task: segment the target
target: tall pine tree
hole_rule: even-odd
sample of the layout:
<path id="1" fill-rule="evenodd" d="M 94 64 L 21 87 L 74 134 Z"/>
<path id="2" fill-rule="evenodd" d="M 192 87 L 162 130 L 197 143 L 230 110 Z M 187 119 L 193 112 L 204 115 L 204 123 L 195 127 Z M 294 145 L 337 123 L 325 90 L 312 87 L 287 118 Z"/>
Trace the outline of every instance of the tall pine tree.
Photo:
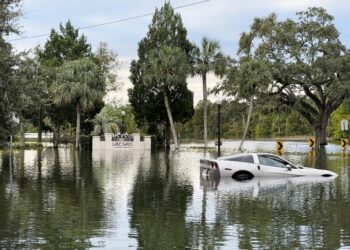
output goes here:
<path id="1" fill-rule="evenodd" d="M 174 10 L 169 3 L 165 3 L 161 9 L 156 9 L 152 22 L 149 26 L 149 30 L 146 36 L 139 42 L 138 55 L 139 59 L 132 61 L 130 70 L 131 74 L 130 79 L 133 85 L 133 89 L 129 89 L 129 100 L 135 112 L 135 117 L 139 126 L 148 126 L 148 133 L 156 133 L 160 125 L 164 128 L 164 133 L 166 141 L 166 147 L 170 146 L 170 124 L 164 101 L 163 91 L 157 85 L 156 79 L 152 85 L 149 79 L 147 85 L 144 81 L 147 77 L 148 72 L 146 71 L 144 66 L 152 51 L 159 50 L 163 46 L 171 47 L 180 49 L 185 53 L 188 63 L 192 64 L 190 53 L 194 48 L 187 38 L 187 32 L 183 24 L 180 14 L 175 14 Z M 186 80 L 182 82 L 170 85 L 166 90 L 174 122 L 184 122 L 193 115 L 193 96 L 192 92 L 188 90 Z"/>

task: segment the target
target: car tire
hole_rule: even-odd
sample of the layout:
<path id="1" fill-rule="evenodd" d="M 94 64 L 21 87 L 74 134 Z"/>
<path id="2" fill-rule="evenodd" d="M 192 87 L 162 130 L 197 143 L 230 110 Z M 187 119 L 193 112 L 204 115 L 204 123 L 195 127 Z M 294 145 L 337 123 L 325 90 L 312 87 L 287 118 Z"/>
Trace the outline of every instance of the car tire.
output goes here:
<path id="1" fill-rule="evenodd" d="M 253 174 L 249 173 L 251 172 L 243 171 L 238 171 L 240 172 L 236 172 L 232 177 L 233 179 L 241 181 L 244 180 L 249 180 L 253 178 L 254 177 Z"/>

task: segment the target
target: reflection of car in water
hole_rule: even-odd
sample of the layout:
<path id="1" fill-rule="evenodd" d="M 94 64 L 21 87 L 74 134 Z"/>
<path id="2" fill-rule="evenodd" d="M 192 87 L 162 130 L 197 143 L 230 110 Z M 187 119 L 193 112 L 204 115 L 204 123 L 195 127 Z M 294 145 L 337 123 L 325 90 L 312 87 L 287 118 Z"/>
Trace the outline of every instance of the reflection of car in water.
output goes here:
<path id="1" fill-rule="evenodd" d="M 298 166 L 276 155 L 264 153 L 243 153 L 219 158 L 215 160 L 201 159 L 200 164 L 201 171 L 203 171 L 207 174 L 215 176 L 229 176 L 238 180 L 244 180 L 251 179 L 254 177 L 285 177 L 308 176 L 313 176 L 326 177 L 337 176 L 337 174 L 331 171 Z"/>
<path id="2" fill-rule="evenodd" d="M 240 181 L 227 177 L 218 177 L 206 175 L 202 174 L 200 182 L 203 187 L 209 188 L 209 190 L 215 190 L 225 194 L 236 194 L 253 197 L 264 194 L 265 196 L 274 195 L 280 194 L 281 196 L 286 195 L 287 190 L 291 191 L 293 188 L 297 193 L 301 194 L 302 190 L 307 192 L 307 187 L 311 187 L 317 185 L 332 185 L 333 181 L 337 176 L 332 176 L 328 178 L 309 176 L 297 177 L 299 178 L 291 177 L 282 178 L 272 177 L 259 177 L 244 181 Z"/>

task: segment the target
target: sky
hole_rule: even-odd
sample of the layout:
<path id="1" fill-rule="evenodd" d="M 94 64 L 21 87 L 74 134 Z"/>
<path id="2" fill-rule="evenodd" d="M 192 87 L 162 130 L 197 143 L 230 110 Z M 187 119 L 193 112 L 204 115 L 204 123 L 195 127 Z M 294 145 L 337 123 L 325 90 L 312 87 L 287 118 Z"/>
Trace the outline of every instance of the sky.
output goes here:
<path id="1" fill-rule="evenodd" d="M 350 48 L 350 30 L 348 25 L 350 21 L 349 15 L 350 1 L 346 0 L 215 0 L 210 0 L 205 2 L 176 10 L 181 16 L 188 33 L 188 39 L 199 46 L 201 41 L 204 36 L 219 42 L 224 53 L 236 58 L 239 38 L 242 32 L 248 31 L 255 17 L 264 17 L 273 12 L 277 14 L 279 20 L 290 18 L 295 19 L 295 12 L 305 10 L 309 7 L 324 7 L 335 19 L 334 23 L 341 35 L 341 41 Z M 159 8 L 164 4 L 164 0 L 93 0 L 24 0 L 22 8 L 23 16 L 18 20 L 22 32 L 21 36 L 32 36 L 50 33 L 51 28 L 58 30 L 59 24 L 70 20 L 75 28 L 83 27 L 146 14 L 154 12 L 155 8 Z M 119 80 L 123 86 L 117 94 L 109 95 L 108 101 L 116 101 L 120 103 L 128 103 L 127 89 L 132 87 L 129 78 L 129 68 L 131 60 L 137 59 L 138 42 L 145 36 L 148 30 L 148 26 L 151 22 L 152 15 L 144 17 L 89 29 L 81 30 L 95 51 L 101 41 L 105 43 L 118 54 L 120 65 L 118 70 Z M 28 50 L 38 45 L 43 46 L 47 40 L 47 36 L 37 38 L 11 41 L 17 51 Z M 202 86 L 201 77 L 188 78 L 188 88 L 194 92 L 194 101 L 195 105 L 202 97 Z M 170 0 L 173 8 L 198 2 L 202 0 Z M 212 88 L 221 80 L 210 74 L 208 80 L 208 87 Z M 9 40 L 19 38 L 18 36 L 11 36 Z M 211 97 L 212 102 L 218 97 Z"/>

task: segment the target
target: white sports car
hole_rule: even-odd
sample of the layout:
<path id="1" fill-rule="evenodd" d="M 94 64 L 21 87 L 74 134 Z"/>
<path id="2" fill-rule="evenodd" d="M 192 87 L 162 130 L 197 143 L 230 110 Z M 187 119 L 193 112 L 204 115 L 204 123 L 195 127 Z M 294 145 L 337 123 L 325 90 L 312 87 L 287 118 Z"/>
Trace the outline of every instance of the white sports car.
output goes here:
<path id="1" fill-rule="evenodd" d="M 331 171 L 298 166 L 276 155 L 265 153 L 244 153 L 221 157 L 215 160 L 201 159 L 200 164 L 201 171 L 203 171 L 207 174 L 218 176 L 229 176 L 238 180 L 245 180 L 263 176 L 270 177 L 281 177 L 304 176 L 319 176 L 326 177 L 337 176 L 337 174 Z"/>

